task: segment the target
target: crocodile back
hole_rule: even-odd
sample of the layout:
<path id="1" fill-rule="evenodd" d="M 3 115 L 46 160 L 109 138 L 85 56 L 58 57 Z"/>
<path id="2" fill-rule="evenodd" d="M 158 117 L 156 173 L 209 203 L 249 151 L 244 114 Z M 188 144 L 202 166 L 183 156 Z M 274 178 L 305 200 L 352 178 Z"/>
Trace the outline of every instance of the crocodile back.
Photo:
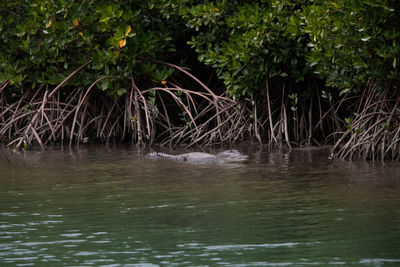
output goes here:
<path id="1" fill-rule="evenodd" d="M 153 159 L 175 159 L 176 157 L 175 155 L 171 155 L 166 153 L 160 152 L 152 152 L 148 154 L 147 153 L 146 158 Z"/>

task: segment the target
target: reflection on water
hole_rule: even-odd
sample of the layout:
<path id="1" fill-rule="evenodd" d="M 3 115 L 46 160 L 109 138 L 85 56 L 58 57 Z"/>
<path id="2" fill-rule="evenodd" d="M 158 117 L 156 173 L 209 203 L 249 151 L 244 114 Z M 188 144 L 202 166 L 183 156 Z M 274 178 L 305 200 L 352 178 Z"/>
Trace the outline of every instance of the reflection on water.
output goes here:
<path id="1" fill-rule="evenodd" d="M 142 156 L 146 153 L 127 147 L 88 146 L 77 150 L 54 149 L 44 152 L 34 151 L 12 155 L 0 152 L 0 265 L 31 266 L 69 266 L 73 265 L 116 266 L 128 264 L 135 266 L 181 265 L 275 266 L 334 265 L 400 266 L 400 167 L 394 163 L 379 164 L 331 162 L 327 159 L 328 151 L 299 150 L 290 152 L 271 152 L 265 150 L 246 148 L 251 158 L 248 163 L 236 165 L 193 165 L 162 160 L 148 160 Z"/>

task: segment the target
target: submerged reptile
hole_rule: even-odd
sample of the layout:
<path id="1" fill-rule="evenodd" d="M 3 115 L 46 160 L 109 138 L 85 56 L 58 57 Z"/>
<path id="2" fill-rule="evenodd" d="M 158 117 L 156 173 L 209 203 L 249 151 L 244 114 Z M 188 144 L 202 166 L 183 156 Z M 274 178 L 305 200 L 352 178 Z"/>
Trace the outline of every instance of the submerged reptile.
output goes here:
<path id="1" fill-rule="evenodd" d="M 241 162 L 247 160 L 249 156 L 241 154 L 238 150 L 227 150 L 216 154 L 218 155 L 213 155 L 208 153 L 200 152 L 193 152 L 175 155 L 168 154 L 159 152 L 153 152 L 146 155 L 147 158 L 152 159 L 167 159 L 181 162 L 196 163 L 204 164 L 205 163 L 230 163 Z"/>

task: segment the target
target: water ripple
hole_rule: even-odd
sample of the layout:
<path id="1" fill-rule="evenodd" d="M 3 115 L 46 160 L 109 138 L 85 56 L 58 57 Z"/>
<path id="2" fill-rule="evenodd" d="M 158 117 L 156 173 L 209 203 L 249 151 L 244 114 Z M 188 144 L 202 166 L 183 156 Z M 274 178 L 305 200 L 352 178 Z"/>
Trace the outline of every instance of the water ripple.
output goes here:
<path id="1" fill-rule="evenodd" d="M 270 248 L 289 247 L 289 248 L 302 244 L 310 244 L 308 243 L 297 243 L 292 242 L 288 243 L 268 244 L 252 244 L 232 245 L 227 245 L 211 246 L 207 246 L 203 247 L 209 250 L 216 250 L 220 251 L 227 250 L 239 250 L 244 249 L 244 250 L 248 249 L 263 248 Z"/>
<path id="2" fill-rule="evenodd" d="M 90 147 L 83 149 L 43 152 L 26 151 L 19 156 L 21 160 L 12 164 L 0 162 L 0 265 L 23 266 L 127 266 L 244 266 L 338 266 L 365 265 L 369 266 L 400 265 L 400 223 L 400 198 L 399 165 L 380 168 L 358 168 L 350 164 L 345 168 L 320 157 L 312 158 L 294 154 L 259 152 L 257 162 L 250 162 L 236 169 L 190 166 L 180 164 L 145 161 L 139 150 Z"/>

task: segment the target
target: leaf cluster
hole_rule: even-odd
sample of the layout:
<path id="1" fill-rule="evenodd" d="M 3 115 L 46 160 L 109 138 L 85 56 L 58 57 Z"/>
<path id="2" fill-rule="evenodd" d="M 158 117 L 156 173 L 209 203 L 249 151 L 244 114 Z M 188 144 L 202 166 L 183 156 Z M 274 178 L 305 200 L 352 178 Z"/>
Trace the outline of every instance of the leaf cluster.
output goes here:
<path id="1" fill-rule="evenodd" d="M 182 43 L 189 45 L 199 61 L 214 68 L 219 78 L 224 82 L 229 96 L 236 99 L 265 93 L 265 78 L 291 83 L 301 94 L 307 90 L 310 77 L 321 79 L 326 85 L 344 92 L 357 91 L 371 79 L 395 85 L 399 82 L 400 2 L 391 0 L 328 0 L 268 0 L 246 1 L 232 0 L 209 0 L 205 1 L 187 0 L 33 0 L 29 1 L 17 0 L 0 2 L 0 84 L 9 81 L 11 90 L 20 95 L 26 89 L 58 84 L 72 71 L 86 62 L 91 61 L 89 68 L 79 73 L 69 84 L 76 87 L 83 87 L 104 75 L 113 76 L 114 80 L 105 80 L 99 84 L 99 88 L 116 97 L 126 93 L 126 85 L 123 81 L 134 76 L 137 82 L 147 85 L 164 81 L 171 75 L 172 71 L 154 64 L 155 60 L 185 61 L 188 54 L 180 51 L 186 49 Z M 177 58 L 178 53 L 184 58 Z"/>
<path id="2" fill-rule="evenodd" d="M 148 1 L 126 0 L 88 0 L 84 1 L 60 0 L 39 0 L 25 1 L 1 1 L 0 6 L 0 83 L 9 81 L 11 89 L 18 94 L 29 88 L 37 88 L 39 84 L 48 86 L 58 84 L 70 73 L 85 62 L 92 61 L 89 67 L 77 75 L 69 84 L 70 86 L 83 87 L 91 83 L 104 74 L 117 78 L 113 81 L 106 80 L 98 85 L 110 95 L 119 96 L 126 92 L 126 85 L 116 80 L 130 79 L 134 74 L 139 81 L 150 82 L 165 78 L 172 73 L 167 69 L 158 67 L 151 63 L 152 60 L 165 58 L 169 54 L 175 51 L 175 45 L 172 38 L 174 31 L 168 29 L 169 25 L 174 20 L 166 21 L 152 11 Z"/>
<path id="3" fill-rule="evenodd" d="M 224 81 L 229 95 L 234 98 L 262 93 L 265 89 L 265 71 L 268 70 L 268 77 L 283 80 L 288 80 L 303 92 L 307 90 L 310 76 L 320 79 L 329 87 L 336 88 L 342 93 L 351 91 L 356 92 L 371 80 L 394 84 L 399 84 L 399 45 L 400 5 L 398 1 L 380 0 L 371 1 L 363 0 L 336 0 L 324 1 L 320 0 L 306 1 L 299 0 L 269 1 L 228 1 L 224 0 L 206 1 L 181 1 L 161 0 L 168 16 L 179 15 L 187 27 L 195 31 L 188 43 L 196 52 L 200 61 L 216 69 L 218 76 Z"/>
<path id="4" fill-rule="evenodd" d="M 341 89 L 343 93 L 351 90 L 357 91 L 371 79 L 385 84 L 389 81 L 395 87 L 399 80 L 399 68 L 398 64 L 400 48 L 399 44 L 400 40 L 400 5 L 398 1 L 376 0 L 372 1 L 360 0 L 354 1 L 346 0 L 322 1 L 316 0 L 311 5 L 305 6 L 301 16 L 302 31 L 309 36 L 307 46 L 311 49 L 307 54 L 307 61 L 317 75 L 325 79 L 327 85 Z"/>
<path id="5" fill-rule="evenodd" d="M 239 98 L 243 96 L 251 96 L 265 92 L 265 78 L 267 70 L 269 78 L 278 77 L 290 77 L 297 81 L 302 81 L 308 71 L 305 62 L 304 36 L 300 34 L 294 34 L 289 20 L 299 12 L 301 5 L 296 1 L 216 1 L 195 5 L 187 9 L 183 16 L 188 17 L 188 26 L 197 30 L 198 34 L 193 36 L 189 43 L 198 54 L 199 60 L 215 68 L 219 76 L 225 83 L 229 95 L 234 98 Z"/>

